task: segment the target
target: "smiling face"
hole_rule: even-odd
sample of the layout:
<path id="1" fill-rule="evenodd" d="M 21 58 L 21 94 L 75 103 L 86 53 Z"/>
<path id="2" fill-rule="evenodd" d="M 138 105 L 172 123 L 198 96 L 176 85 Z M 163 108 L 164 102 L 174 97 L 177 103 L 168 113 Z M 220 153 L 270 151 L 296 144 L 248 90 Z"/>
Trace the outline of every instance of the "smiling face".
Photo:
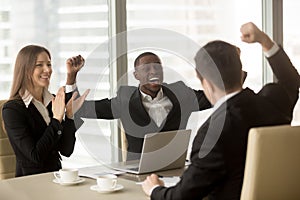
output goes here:
<path id="1" fill-rule="evenodd" d="M 138 59 L 137 67 L 136 65 L 134 75 L 137 80 L 139 80 L 140 84 L 140 90 L 145 93 L 149 95 L 153 98 L 156 97 L 157 94 L 161 87 L 161 85 L 163 81 L 163 72 L 161 62 L 160 60 L 157 56 L 149 54 L 151 55 L 146 55 Z"/>
<path id="2" fill-rule="evenodd" d="M 45 88 L 46 87 L 47 89 L 50 83 L 50 79 L 52 72 L 51 60 L 46 52 L 41 52 L 37 57 L 34 69 L 32 76 L 32 79 L 33 85 L 35 89 L 36 90 Z"/>

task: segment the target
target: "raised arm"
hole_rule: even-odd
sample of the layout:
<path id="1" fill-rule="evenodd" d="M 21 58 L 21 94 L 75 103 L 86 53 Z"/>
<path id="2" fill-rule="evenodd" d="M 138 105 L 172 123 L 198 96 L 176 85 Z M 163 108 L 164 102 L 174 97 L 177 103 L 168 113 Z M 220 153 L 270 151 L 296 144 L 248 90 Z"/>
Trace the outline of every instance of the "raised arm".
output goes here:
<path id="1" fill-rule="evenodd" d="M 261 44 L 263 51 L 268 54 L 272 54 L 269 57 L 267 56 L 268 61 L 273 71 L 273 72 L 277 79 L 279 84 L 284 87 L 291 100 L 292 104 L 296 104 L 295 103 L 298 97 L 298 89 L 300 86 L 300 77 L 297 71 L 291 62 L 289 58 L 282 48 L 277 46 L 277 44 L 265 33 L 259 29 L 256 25 L 250 22 L 241 26 L 240 30 L 242 35 L 241 36 L 242 41 L 249 43 L 253 43 L 257 42 Z"/>
<path id="2" fill-rule="evenodd" d="M 66 64 L 67 72 L 67 76 L 66 85 L 72 85 L 76 83 L 76 80 L 77 74 L 84 65 L 85 61 L 83 57 L 80 55 L 72 57 L 68 59 L 67 58 Z"/>

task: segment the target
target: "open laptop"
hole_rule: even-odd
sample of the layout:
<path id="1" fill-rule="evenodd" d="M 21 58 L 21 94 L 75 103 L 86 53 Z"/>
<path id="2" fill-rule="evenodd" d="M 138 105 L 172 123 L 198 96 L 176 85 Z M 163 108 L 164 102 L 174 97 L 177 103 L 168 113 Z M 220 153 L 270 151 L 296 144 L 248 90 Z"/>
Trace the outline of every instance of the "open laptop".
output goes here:
<path id="1" fill-rule="evenodd" d="M 150 172 L 167 170 L 172 169 L 180 168 L 184 167 L 186 158 L 187 150 L 191 133 L 191 130 L 176 130 L 172 131 L 162 132 L 157 133 L 145 134 L 144 141 L 140 160 L 136 160 L 114 163 L 113 163 L 108 166 L 116 170 L 137 174 L 149 173 Z"/>

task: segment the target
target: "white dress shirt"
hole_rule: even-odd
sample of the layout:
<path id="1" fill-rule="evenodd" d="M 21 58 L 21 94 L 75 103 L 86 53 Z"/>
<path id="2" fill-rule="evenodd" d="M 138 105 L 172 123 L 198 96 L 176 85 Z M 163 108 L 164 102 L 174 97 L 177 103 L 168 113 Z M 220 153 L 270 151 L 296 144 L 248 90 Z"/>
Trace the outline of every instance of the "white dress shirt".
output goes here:
<path id="1" fill-rule="evenodd" d="M 268 58 L 272 56 L 279 51 L 279 47 L 277 43 L 274 42 L 274 44 L 271 49 L 267 50 L 269 51 L 264 52 L 264 55 Z"/>
<path id="2" fill-rule="evenodd" d="M 158 127 L 160 127 L 162 123 L 169 113 L 173 106 L 172 102 L 170 100 L 167 96 L 163 94 L 163 92 L 162 87 L 157 94 L 157 96 L 156 97 L 152 99 L 153 98 L 149 95 L 144 93 L 140 90 L 142 98 L 142 102 L 146 111 L 147 111 L 149 115 L 154 121 Z"/>

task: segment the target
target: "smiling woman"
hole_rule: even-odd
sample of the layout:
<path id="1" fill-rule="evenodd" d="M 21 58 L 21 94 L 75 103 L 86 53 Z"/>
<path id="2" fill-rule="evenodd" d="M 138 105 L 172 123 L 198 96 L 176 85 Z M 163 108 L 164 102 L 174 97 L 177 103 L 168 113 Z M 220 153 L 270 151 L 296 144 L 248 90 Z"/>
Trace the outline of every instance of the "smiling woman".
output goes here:
<path id="1" fill-rule="evenodd" d="M 36 65 L 35 66 L 32 79 L 33 79 L 33 84 L 36 90 L 37 89 L 43 89 L 44 87 L 48 88 L 50 82 L 50 78 L 52 73 L 51 62 L 49 55 L 45 52 L 41 52 L 37 57 Z"/>
<path id="2" fill-rule="evenodd" d="M 21 49 L 17 55 L 10 98 L 3 107 L 2 115 L 9 140 L 16 155 L 16 176 L 21 176 L 46 172 L 54 171 L 61 168 L 60 155 L 69 156 L 72 154 L 75 142 L 75 134 L 76 128 L 73 119 L 73 113 L 79 109 L 87 94 L 87 92 L 75 100 L 76 92 L 66 102 L 64 86 L 60 88 L 54 97 L 48 90 L 50 79 L 52 73 L 50 52 L 44 47 L 33 45 L 28 45 Z M 71 68 L 80 70 L 84 62 L 83 58 L 79 55 L 68 59 L 66 63 L 67 69 L 69 75 L 68 80 L 73 78 Z"/>
<path id="3" fill-rule="evenodd" d="M 30 45 L 21 49 L 18 54 L 16 60 L 14 74 L 14 79 L 12 83 L 12 87 L 10 97 L 12 99 L 17 98 L 20 94 L 22 97 L 27 89 L 37 99 L 41 94 L 42 91 L 41 88 L 45 87 L 48 88 L 49 82 L 45 85 L 35 88 L 39 79 L 40 73 L 38 68 L 41 68 L 43 59 L 51 64 L 51 57 L 50 53 L 46 48 L 39 46 Z M 50 69 L 47 73 L 50 78 L 52 71 L 50 64 Z M 34 90 L 38 89 L 41 90 L 39 96 Z"/>

